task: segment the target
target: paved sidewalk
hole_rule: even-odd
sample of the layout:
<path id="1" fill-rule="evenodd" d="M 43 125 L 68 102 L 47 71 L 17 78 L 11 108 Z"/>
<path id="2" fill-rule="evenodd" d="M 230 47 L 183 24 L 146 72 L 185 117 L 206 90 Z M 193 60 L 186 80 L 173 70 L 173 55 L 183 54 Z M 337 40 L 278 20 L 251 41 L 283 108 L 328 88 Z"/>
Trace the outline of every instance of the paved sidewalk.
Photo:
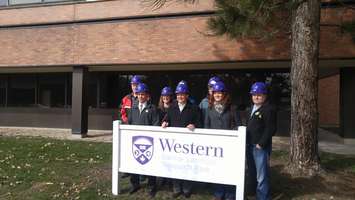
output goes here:
<path id="1" fill-rule="evenodd" d="M 0 136 L 38 136 L 58 139 L 73 140 L 87 141 L 96 142 L 112 142 L 112 131 L 95 131 L 91 130 L 86 138 L 72 137 L 71 130 L 67 129 L 61 129 L 39 128 L 34 128 L 12 127 L 0 127 Z M 320 151 L 339 154 L 348 155 L 355 155 L 355 145 L 346 144 L 342 144 L 339 137 L 323 129 L 319 129 L 319 147 Z M 289 150 L 289 137 L 273 137 L 273 150 Z"/>
<path id="2" fill-rule="evenodd" d="M 323 152 L 333 153 L 345 155 L 355 155 L 355 144 L 344 144 L 341 142 L 341 138 L 333 133 L 330 132 L 323 129 L 319 128 L 319 141 L 318 146 L 320 151 Z M 289 150 L 290 146 L 290 138 L 288 137 L 274 137 L 273 140 L 273 149 L 278 150 Z"/>

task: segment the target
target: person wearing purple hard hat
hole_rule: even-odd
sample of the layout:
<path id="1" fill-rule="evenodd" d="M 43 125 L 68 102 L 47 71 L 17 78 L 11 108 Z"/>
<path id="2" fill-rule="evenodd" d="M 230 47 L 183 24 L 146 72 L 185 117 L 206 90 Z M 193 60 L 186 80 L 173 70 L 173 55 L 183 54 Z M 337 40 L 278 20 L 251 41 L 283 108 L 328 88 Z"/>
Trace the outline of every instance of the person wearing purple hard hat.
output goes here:
<path id="1" fill-rule="evenodd" d="M 221 82 L 222 81 L 218 76 L 214 76 L 210 78 L 207 85 L 208 91 L 207 96 L 203 99 L 201 101 L 199 105 L 200 110 L 201 108 L 202 114 L 202 119 L 204 119 L 204 117 L 206 110 L 208 107 L 208 100 L 209 98 L 212 94 L 212 90 L 213 84 L 214 86 L 217 82 Z"/>
<path id="2" fill-rule="evenodd" d="M 231 104 L 231 98 L 226 86 L 222 81 L 218 81 L 212 85 L 211 89 L 212 93 L 209 97 L 208 106 L 205 112 L 204 124 L 204 128 L 213 129 L 238 130 L 238 126 L 242 126 L 242 123 L 240 115 L 237 111 L 236 106 Z M 214 195 L 215 199 L 221 199 L 230 200 L 235 199 L 235 187 L 230 185 L 214 184 Z"/>
<path id="3" fill-rule="evenodd" d="M 171 87 L 165 87 L 161 90 L 161 94 L 158 105 L 158 109 L 160 114 L 160 116 L 161 122 L 166 114 L 167 110 L 171 105 L 173 101 L 173 91 Z"/>
<path id="4" fill-rule="evenodd" d="M 189 103 L 193 104 L 194 106 L 196 103 L 196 101 L 190 94 L 188 99 Z M 177 85 L 177 86 L 181 85 L 185 85 L 188 89 L 188 85 L 186 81 L 185 80 L 181 80 Z"/>
<path id="5" fill-rule="evenodd" d="M 137 105 L 138 102 L 136 93 L 135 92 L 136 89 L 139 83 L 141 83 L 141 80 L 139 76 L 135 75 L 131 78 L 130 84 L 131 90 L 132 92 L 124 97 L 122 98 L 120 106 L 120 118 L 123 124 L 128 122 L 128 115 L 130 111 L 133 106 Z"/>
<path id="6" fill-rule="evenodd" d="M 132 107 L 130 115 L 128 117 L 128 124 L 133 125 L 155 126 L 159 126 L 160 124 L 158 111 L 155 105 L 151 104 L 150 99 L 149 89 L 147 85 L 143 83 L 138 83 L 137 87 L 135 88 L 135 92 L 137 96 L 138 102 L 137 106 Z M 135 193 L 141 188 L 140 183 L 140 174 L 130 174 L 130 182 L 132 187 L 129 192 L 131 194 Z M 148 185 L 148 192 L 150 197 L 154 197 L 157 191 L 156 177 L 151 176 L 147 176 L 148 180 L 147 187 Z M 140 164 L 145 164 L 144 162 Z"/>
<path id="7" fill-rule="evenodd" d="M 176 101 L 174 101 L 172 105 L 168 108 L 166 115 L 164 118 L 161 126 L 164 128 L 169 126 L 172 127 L 185 127 L 192 131 L 196 127 L 201 127 L 200 115 L 199 108 L 195 105 L 191 104 L 188 100 L 189 94 L 189 89 L 187 84 L 178 84 L 175 90 L 176 97 Z M 176 198 L 181 195 L 183 195 L 187 198 L 189 198 L 191 194 L 192 182 L 186 180 L 172 179 L 173 185 L 173 191 L 172 198 Z"/>
<path id="8" fill-rule="evenodd" d="M 253 105 L 251 109 L 248 110 L 247 125 L 247 161 L 249 173 L 248 178 L 248 184 L 251 188 L 251 191 L 255 192 L 257 199 L 267 200 L 271 199 L 270 190 L 270 158 L 272 147 L 272 136 L 276 133 L 277 117 L 275 108 L 267 102 L 267 96 L 268 92 L 266 83 L 261 82 L 256 82 L 251 87 L 250 92 Z"/>

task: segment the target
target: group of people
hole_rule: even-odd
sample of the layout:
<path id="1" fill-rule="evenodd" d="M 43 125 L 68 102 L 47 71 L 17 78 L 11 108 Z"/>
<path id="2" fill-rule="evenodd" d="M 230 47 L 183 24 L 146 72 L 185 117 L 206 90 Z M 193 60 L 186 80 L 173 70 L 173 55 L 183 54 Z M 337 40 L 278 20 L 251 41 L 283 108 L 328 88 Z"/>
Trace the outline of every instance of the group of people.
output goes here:
<path id="1" fill-rule="evenodd" d="M 121 121 L 126 124 L 139 125 L 148 125 L 166 127 L 185 127 L 191 130 L 195 128 L 202 128 L 234 130 L 243 125 L 247 125 L 247 165 L 248 171 L 247 182 L 251 189 L 251 194 L 256 194 L 256 198 L 262 200 L 271 199 L 270 194 L 269 171 L 270 166 L 269 162 L 271 151 L 272 136 L 276 131 L 276 112 L 272 105 L 267 103 L 267 88 L 264 82 L 257 82 L 253 84 L 250 91 L 252 103 L 252 107 L 247 111 L 246 124 L 242 123 L 241 116 L 234 105 L 232 105 L 231 97 L 223 80 L 216 76 L 210 78 L 207 85 L 208 89 L 208 94 L 199 105 L 195 105 L 191 99 L 188 85 L 186 81 L 180 81 L 174 90 L 169 87 L 162 88 L 158 106 L 153 105 L 150 99 L 150 94 L 148 86 L 141 80 L 139 76 L 133 76 L 131 80 L 131 86 L 132 92 L 124 97 L 121 102 Z M 193 183 L 189 181 L 177 179 L 170 180 L 173 185 L 173 189 L 172 198 L 176 198 L 182 195 L 189 199 Z M 216 200 L 220 200 L 224 199 L 229 200 L 235 199 L 235 187 L 228 185 L 219 185 L 215 185 L 214 194 Z M 140 175 L 136 174 L 130 174 L 131 189 L 129 193 L 132 194 L 140 189 Z M 157 184 L 156 177 L 148 176 L 148 180 L 149 196 L 154 197 L 157 191 Z"/>

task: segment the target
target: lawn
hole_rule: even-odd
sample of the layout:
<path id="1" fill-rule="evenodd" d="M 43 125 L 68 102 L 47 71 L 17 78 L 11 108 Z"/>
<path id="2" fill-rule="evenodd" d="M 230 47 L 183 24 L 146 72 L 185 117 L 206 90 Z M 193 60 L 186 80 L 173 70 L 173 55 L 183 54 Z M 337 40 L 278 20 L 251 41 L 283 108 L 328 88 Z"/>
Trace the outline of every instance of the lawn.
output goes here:
<path id="1" fill-rule="evenodd" d="M 37 137 L 10 137 L 0 136 L 0 199 L 36 200 L 47 199 L 118 199 L 122 200 L 135 199 L 149 199 L 145 189 L 140 190 L 134 195 L 128 195 L 129 184 L 127 178 L 122 180 L 123 194 L 115 197 L 111 193 L 111 151 L 112 145 L 108 143 L 98 143 L 49 139 Z M 292 178 L 287 174 L 283 172 L 287 158 L 287 152 L 281 151 L 274 151 L 272 155 L 272 193 L 273 199 L 355 199 L 355 156 L 344 156 L 332 154 L 321 154 L 322 163 L 326 171 L 325 174 L 311 179 L 305 178 Z M 189 199 L 198 200 L 213 199 L 211 185 L 201 184 L 196 185 L 193 196 Z M 160 188 L 155 199 L 170 199 L 171 192 L 169 187 L 165 186 Z"/>

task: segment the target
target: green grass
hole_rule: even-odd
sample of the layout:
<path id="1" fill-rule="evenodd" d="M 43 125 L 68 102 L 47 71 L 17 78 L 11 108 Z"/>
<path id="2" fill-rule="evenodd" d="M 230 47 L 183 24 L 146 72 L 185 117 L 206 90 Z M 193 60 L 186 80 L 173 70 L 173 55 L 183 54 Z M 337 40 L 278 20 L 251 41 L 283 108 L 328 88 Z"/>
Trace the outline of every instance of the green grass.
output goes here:
<path id="1" fill-rule="evenodd" d="M 122 180 L 123 194 L 116 197 L 111 194 L 111 159 L 112 145 L 108 143 L 103 143 L 72 141 L 56 140 L 37 137 L 0 137 L 0 199 L 36 200 L 49 199 L 121 199 L 148 199 L 147 193 L 143 182 L 143 189 L 136 194 L 131 196 L 126 193 L 129 188 L 128 178 Z M 204 191 L 204 187 L 198 187 L 198 191 L 199 195 L 194 195 L 191 199 L 200 200 L 211 198 L 210 192 Z M 162 187 L 158 193 L 156 199 L 169 199 L 171 194 L 170 189 L 166 187 Z"/>
<path id="2" fill-rule="evenodd" d="M 98 143 L 77 141 L 57 140 L 35 137 L 8 137 L 0 136 L 0 200 L 16 200 L 79 199 L 93 200 L 100 199 L 118 199 L 122 200 L 143 199 L 149 199 L 147 193 L 145 186 L 143 182 L 143 189 L 136 194 L 131 196 L 126 193 L 129 188 L 128 178 L 122 180 L 123 193 L 116 197 L 111 194 L 111 159 L 112 145 L 109 143 Z M 273 197 L 278 196 L 282 199 L 310 199 L 314 198 L 318 199 L 327 198 L 332 195 L 343 194 L 351 199 L 355 194 L 345 191 L 355 191 L 352 187 L 347 187 L 347 184 L 339 181 L 345 179 L 351 183 L 355 180 L 355 156 L 342 156 L 333 154 L 323 153 L 321 155 L 322 165 L 337 179 L 317 178 L 310 181 L 306 179 L 294 179 L 283 173 L 282 170 L 286 163 L 288 158 L 288 153 L 284 151 L 274 151 L 272 154 L 272 179 Z M 212 199 L 212 189 L 211 185 L 201 184 L 197 184 L 191 200 L 201 200 Z M 160 188 L 155 199 L 159 200 L 170 199 L 171 192 L 171 188 L 165 186 Z M 334 184 L 343 184 L 343 187 L 329 188 L 322 190 L 317 190 L 311 187 L 317 187 L 321 188 L 334 186 Z M 340 174 L 341 178 L 333 174 Z M 341 188 L 345 188 L 343 192 Z"/>
<path id="3" fill-rule="evenodd" d="M 79 142 L 47 139 L 41 138 L 17 137 L 0 137 L 0 199 L 74 199 L 89 192 L 88 190 L 93 190 L 92 195 L 92 199 L 97 199 L 99 187 L 95 182 L 94 171 L 110 162 L 111 158 L 111 144 Z"/>

